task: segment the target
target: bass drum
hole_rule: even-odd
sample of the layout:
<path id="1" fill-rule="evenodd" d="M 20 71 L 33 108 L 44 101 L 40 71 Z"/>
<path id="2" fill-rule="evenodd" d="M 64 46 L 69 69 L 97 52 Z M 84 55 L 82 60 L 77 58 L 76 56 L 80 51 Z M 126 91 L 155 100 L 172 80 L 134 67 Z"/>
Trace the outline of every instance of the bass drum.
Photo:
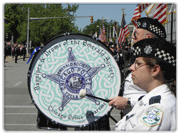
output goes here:
<path id="1" fill-rule="evenodd" d="M 79 97 L 79 93 L 81 89 L 85 89 L 87 94 L 107 99 L 118 96 L 120 88 L 121 83 L 121 79 L 120 70 L 114 58 L 110 49 L 103 43 L 94 39 L 90 36 L 85 35 L 81 34 L 65 34 L 67 35 L 62 35 L 55 38 L 46 43 L 44 48 L 40 51 L 36 55 L 31 63 L 29 70 L 28 79 L 28 86 L 30 95 L 33 102 L 39 111 L 43 113 L 47 118 L 56 123 L 69 127 L 80 127 L 85 126 L 91 124 L 107 114 L 113 108 L 105 102 L 94 98 L 88 97 L 83 98 Z"/>

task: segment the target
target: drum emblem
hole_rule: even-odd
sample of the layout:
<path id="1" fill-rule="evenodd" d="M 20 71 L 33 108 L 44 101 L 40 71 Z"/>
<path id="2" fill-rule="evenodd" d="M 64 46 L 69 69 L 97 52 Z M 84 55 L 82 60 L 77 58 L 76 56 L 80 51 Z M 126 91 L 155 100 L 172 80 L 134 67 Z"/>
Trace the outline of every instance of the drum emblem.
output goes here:
<path id="1" fill-rule="evenodd" d="M 78 100 L 82 98 L 80 97 L 79 96 L 79 91 L 82 89 L 86 89 L 87 94 L 94 95 L 94 94 L 91 88 L 92 88 L 92 80 L 95 75 L 103 68 L 105 68 L 105 64 L 101 64 L 101 65 L 96 67 L 92 67 L 87 64 L 83 62 L 78 61 L 74 55 L 70 46 L 68 49 L 68 58 L 66 63 L 61 66 L 55 74 L 43 74 L 42 77 L 45 78 L 46 78 L 60 85 L 59 86 L 59 87 L 63 95 L 62 102 L 61 100 L 61 105 L 59 108 L 60 111 L 62 111 L 65 106 L 71 101 L 69 100 Z M 94 98 L 86 97 L 88 99 L 94 102 L 98 105 L 100 102 Z"/>
<path id="2" fill-rule="evenodd" d="M 79 76 L 74 76 L 70 78 L 69 82 L 67 82 L 67 84 L 71 89 L 76 90 L 80 89 L 83 84 L 82 81 L 84 80 L 82 79 L 83 77 L 82 78 Z"/>

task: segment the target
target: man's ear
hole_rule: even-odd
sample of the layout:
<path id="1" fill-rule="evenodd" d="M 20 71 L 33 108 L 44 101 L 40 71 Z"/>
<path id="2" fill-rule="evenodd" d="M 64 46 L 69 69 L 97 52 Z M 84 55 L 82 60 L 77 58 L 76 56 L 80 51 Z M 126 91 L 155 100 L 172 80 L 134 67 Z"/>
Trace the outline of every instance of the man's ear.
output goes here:
<path id="1" fill-rule="evenodd" d="M 147 37 L 148 38 L 152 38 L 152 35 L 148 34 Z"/>

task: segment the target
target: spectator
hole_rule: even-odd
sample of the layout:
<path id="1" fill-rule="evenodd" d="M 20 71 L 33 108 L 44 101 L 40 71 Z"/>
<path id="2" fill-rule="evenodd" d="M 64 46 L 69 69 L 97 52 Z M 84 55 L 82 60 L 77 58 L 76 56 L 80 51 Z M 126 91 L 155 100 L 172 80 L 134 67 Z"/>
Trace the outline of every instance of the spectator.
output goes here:
<path id="1" fill-rule="evenodd" d="M 25 60 L 26 52 L 26 48 L 23 44 L 22 47 L 24 48 L 22 48 L 23 60 L 24 62 Z"/>

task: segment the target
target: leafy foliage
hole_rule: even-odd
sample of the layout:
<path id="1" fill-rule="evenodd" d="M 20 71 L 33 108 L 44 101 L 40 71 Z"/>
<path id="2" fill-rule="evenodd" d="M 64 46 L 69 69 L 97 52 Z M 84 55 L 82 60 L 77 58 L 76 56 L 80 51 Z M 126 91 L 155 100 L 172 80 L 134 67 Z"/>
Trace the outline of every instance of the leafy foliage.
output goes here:
<path id="1" fill-rule="evenodd" d="M 30 38 L 29 40 L 32 41 L 33 45 L 38 45 L 42 42 L 45 42 L 50 39 L 60 34 L 67 32 L 75 32 L 75 33 L 79 32 L 77 27 L 74 22 L 75 20 L 74 15 L 79 6 L 80 5 L 72 4 L 67 4 L 67 6 L 63 6 L 62 4 L 5 4 L 4 9 L 4 16 L 6 20 L 9 23 L 5 24 L 7 23 L 4 24 L 5 28 L 4 27 L 5 32 L 3 33 L 9 33 L 14 35 L 14 42 L 21 43 L 26 43 L 27 41 L 27 30 L 28 10 L 28 6 L 30 9 L 30 18 L 54 17 L 69 17 L 67 18 L 48 19 L 36 20 L 32 20 L 29 22 Z"/>

